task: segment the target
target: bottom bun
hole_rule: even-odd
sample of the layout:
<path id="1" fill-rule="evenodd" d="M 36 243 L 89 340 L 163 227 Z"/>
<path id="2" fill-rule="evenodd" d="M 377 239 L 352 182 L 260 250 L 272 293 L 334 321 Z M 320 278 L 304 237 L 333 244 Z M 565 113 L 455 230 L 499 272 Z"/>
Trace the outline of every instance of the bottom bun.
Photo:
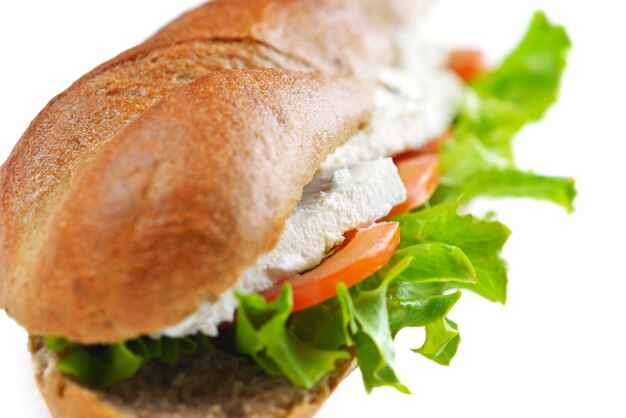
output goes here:
<path id="1" fill-rule="evenodd" d="M 60 373 L 55 367 L 56 355 L 45 348 L 41 337 L 31 337 L 29 347 L 34 360 L 37 383 L 53 416 L 59 418 L 256 418 L 301 418 L 312 417 L 336 387 L 354 368 L 354 362 L 342 362 L 334 373 L 330 374 L 310 390 L 298 388 L 283 378 L 270 376 L 261 368 L 246 359 L 208 350 L 199 350 L 197 354 L 183 358 L 175 367 L 150 362 L 133 378 L 118 384 L 105 391 L 91 389 Z"/>

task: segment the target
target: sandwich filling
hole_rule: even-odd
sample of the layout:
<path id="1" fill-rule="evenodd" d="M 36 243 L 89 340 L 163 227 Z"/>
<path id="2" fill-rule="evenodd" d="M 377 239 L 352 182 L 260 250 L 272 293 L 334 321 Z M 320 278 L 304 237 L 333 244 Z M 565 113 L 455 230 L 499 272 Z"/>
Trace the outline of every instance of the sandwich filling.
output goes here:
<path id="1" fill-rule="evenodd" d="M 272 286 L 276 281 L 296 273 L 308 270 L 318 265 L 329 251 L 344 240 L 343 234 L 348 231 L 369 225 L 388 214 L 392 207 L 406 200 L 406 193 L 396 167 L 390 157 L 331 171 L 320 170 L 311 183 L 304 188 L 303 195 L 293 214 L 286 222 L 285 228 L 275 248 L 263 256 L 243 273 L 236 287 L 224 293 L 217 302 L 204 302 L 199 310 L 179 324 L 164 330 L 162 334 L 171 337 L 182 337 L 200 332 L 209 336 L 217 336 L 219 323 L 233 321 L 237 303 L 234 292 L 247 293 L 262 291 Z"/>
<path id="2" fill-rule="evenodd" d="M 422 147 L 431 139 L 440 135 L 449 127 L 461 104 L 464 88 L 460 79 L 446 67 L 446 55 L 444 50 L 415 30 L 398 33 L 396 40 L 396 62 L 381 69 L 379 79 L 382 85 L 375 93 L 375 108 L 370 125 L 350 138 L 322 163 L 321 169 L 336 168 L 386 156 L 393 156 L 402 152 Z"/>

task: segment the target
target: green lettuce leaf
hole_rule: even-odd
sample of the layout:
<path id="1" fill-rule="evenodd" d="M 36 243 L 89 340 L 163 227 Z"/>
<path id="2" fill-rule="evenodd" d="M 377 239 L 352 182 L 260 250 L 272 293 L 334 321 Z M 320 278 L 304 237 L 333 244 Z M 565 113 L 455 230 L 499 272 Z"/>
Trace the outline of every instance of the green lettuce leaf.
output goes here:
<path id="1" fill-rule="evenodd" d="M 195 337 L 154 339 L 149 337 L 144 337 L 122 343 L 107 345 L 95 345 L 89 346 L 73 345 L 63 338 L 45 337 L 45 345 L 50 350 L 62 354 L 56 365 L 61 372 L 74 377 L 86 384 L 93 387 L 105 389 L 116 383 L 134 376 L 144 364 L 150 361 L 158 361 L 166 364 L 173 365 L 178 363 L 180 354 L 187 355 L 195 353 L 200 347 L 210 348 L 211 344 L 207 337 L 199 335 Z"/>
<path id="2" fill-rule="evenodd" d="M 505 261 L 501 258 L 500 253 L 510 234 L 509 229 L 501 223 L 479 220 L 470 215 L 462 216 L 458 214 L 459 202 L 453 200 L 416 212 L 404 214 L 393 219 L 400 224 L 401 241 L 399 247 L 401 251 L 405 248 L 424 243 L 445 243 L 459 248 L 471 263 L 475 272 L 475 281 L 462 281 L 458 280 L 448 284 L 442 280 L 443 289 L 458 288 L 466 288 L 492 301 L 505 303 L 506 299 L 507 277 Z"/>
<path id="3" fill-rule="evenodd" d="M 284 375 L 298 386 L 310 388 L 325 375 L 335 369 L 336 362 L 340 360 L 348 360 L 351 356 L 346 350 L 325 350 L 303 341 L 286 326 L 293 307 L 292 293 L 291 286 L 287 284 L 277 299 L 267 304 L 263 297 L 257 294 L 237 295 L 240 305 L 238 312 L 235 338 L 238 350 L 242 353 L 250 355 L 269 373 L 273 375 Z"/>
<path id="4" fill-rule="evenodd" d="M 397 250 L 394 254 L 387 268 L 392 267 L 403 261 L 407 262 L 407 267 L 398 274 L 398 278 L 414 282 L 425 283 L 472 284 L 476 284 L 476 272 L 469 258 L 459 247 L 436 242 L 428 242 L 414 245 Z"/>
<path id="5" fill-rule="evenodd" d="M 357 358 L 362 374 L 366 391 L 371 392 L 375 387 L 388 386 L 393 387 L 403 393 L 409 393 L 408 389 L 400 381 L 396 374 L 394 365 L 396 352 L 390 327 L 388 313 L 386 307 L 386 285 L 373 290 L 361 292 L 355 297 L 354 304 L 355 318 L 358 324 L 358 331 L 356 337 Z"/>
<path id="6" fill-rule="evenodd" d="M 487 170 L 476 173 L 465 180 L 461 189 L 444 185 L 438 189 L 438 200 L 447 201 L 456 197 L 461 193 L 463 199 L 467 201 L 479 196 L 500 197 L 531 197 L 535 199 L 550 201 L 563 207 L 569 214 L 574 211 L 573 201 L 576 195 L 574 179 L 563 177 L 543 176 L 528 172 L 524 172 L 510 167 L 508 168 Z"/>
<path id="7" fill-rule="evenodd" d="M 543 176 L 516 169 L 511 149 L 513 138 L 526 123 L 541 119 L 548 108 L 557 99 L 562 73 L 566 63 L 566 57 L 571 44 L 563 27 L 551 23 L 542 12 L 537 11 L 525 37 L 517 48 L 495 69 L 479 77 L 470 85 L 464 105 L 459 114 L 454 131 L 454 138 L 443 146 L 441 152 L 441 185 L 432 200 L 437 203 L 461 196 L 466 201 L 481 195 L 495 197 L 507 196 L 532 198 L 550 201 L 563 207 L 569 212 L 573 212 L 573 203 L 576 193 L 573 179 Z"/>
<path id="8" fill-rule="evenodd" d="M 398 281 L 392 285 L 388 292 L 387 307 L 389 314 L 389 322 L 393 338 L 400 330 L 407 327 L 424 327 L 446 316 L 461 296 L 461 292 L 457 291 L 453 293 L 430 296 L 424 296 L 420 289 L 410 282 Z"/>
<path id="9" fill-rule="evenodd" d="M 70 347 L 71 343 L 67 340 L 63 338 L 53 337 L 49 336 L 45 338 L 45 344 L 47 348 L 51 351 L 56 352 L 60 352 Z"/>
<path id="10" fill-rule="evenodd" d="M 92 386 L 106 388 L 117 382 L 133 376 L 139 369 L 144 362 L 144 360 L 141 356 L 134 353 L 128 348 L 126 344 L 119 343 L 108 346 L 104 348 L 102 353 L 92 353 L 84 349 L 78 349 L 73 351 L 66 356 L 60 359 L 57 363 L 57 368 L 65 374 L 79 378 L 86 383 Z"/>
<path id="11" fill-rule="evenodd" d="M 565 30 L 562 26 L 551 23 L 543 12 L 536 12 L 524 38 L 514 51 L 496 68 L 477 78 L 472 84 L 473 89 L 482 97 L 492 98 L 515 104 L 521 112 L 525 114 L 529 120 L 537 120 L 541 119 L 546 109 L 556 101 L 562 73 L 566 65 L 567 54 L 571 46 L 570 40 Z"/>
<path id="12" fill-rule="evenodd" d="M 376 273 L 350 290 L 355 321 L 357 325 L 355 334 L 357 358 L 362 374 L 365 387 L 369 393 L 376 387 L 388 386 L 392 387 L 403 393 L 411 393 L 400 381 L 395 370 L 395 359 L 396 351 L 390 326 L 389 313 L 387 309 L 387 291 L 390 284 L 401 277 L 417 260 L 410 253 L 393 260 L 380 271 Z"/>
<path id="13" fill-rule="evenodd" d="M 460 343 L 460 336 L 457 324 L 446 318 L 441 319 L 425 326 L 426 334 L 426 339 L 422 347 L 413 351 L 422 355 L 442 365 L 449 365 L 457 350 Z"/>

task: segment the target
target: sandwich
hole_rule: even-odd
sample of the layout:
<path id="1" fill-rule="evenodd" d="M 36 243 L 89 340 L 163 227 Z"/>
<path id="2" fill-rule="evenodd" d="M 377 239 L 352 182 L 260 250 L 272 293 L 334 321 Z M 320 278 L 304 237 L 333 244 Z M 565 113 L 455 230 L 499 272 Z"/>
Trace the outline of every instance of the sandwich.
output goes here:
<path id="1" fill-rule="evenodd" d="M 396 371 L 394 337 L 405 327 L 424 327 L 426 338 L 414 352 L 440 364 L 449 365 L 460 344 L 458 325 L 447 316 L 465 289 L 494 302 L 506 302 L 507 267 L 500 254 L 510 232 L 501 222 L 459 214 L 460 207 L 478 196 L 529 197 L 551 201 L 573 211 L 574 180 L 540 175 L 516 168 L 511 147 L 513 137 L 524 125 L 540 119 L 556 98 L 570 43 L 566 31 L 538 11 L 521 42 L 500 65 L 487 69 L 476 51 L 446 51 L 427 40 L 418 26 L 421 9 L 412 2 L 328 0 L 214 0 L 179 17 L 141 44 L 95 68 L 54 99 L 36 116 L 0 170 L 0 307 L 28 330 L 37 383 L 54 417 L 311 417 L 342 379 L 358 365 L 367 391 L 386 385 L 408 394 Z"/>

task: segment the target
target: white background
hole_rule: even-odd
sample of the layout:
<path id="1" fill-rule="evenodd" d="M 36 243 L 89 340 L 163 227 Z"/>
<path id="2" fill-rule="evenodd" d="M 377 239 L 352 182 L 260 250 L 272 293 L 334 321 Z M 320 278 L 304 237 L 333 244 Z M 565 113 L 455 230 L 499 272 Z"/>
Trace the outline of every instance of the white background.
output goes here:
<path id="1" fill-rule="evenodd" d="M 398 359 L 400 374 L 415 395 L 407 397 L 382 388 L 366 398 L 358 374 L 351 376 L 329 401 L 319 417 L 428 417 L 552 417 L 568 416 L 626 417 L 624 398 L 626 391 L 626 257 L 624 209 L 624 164 L 626 74 L 624 9 L 618 1 L 553 1 L 441 0 L 431 17 L 430 26 L 448 44 L 482 46 L 494 61 L 520 37 L 533 10 L 541 7 L 570 30 L 574 46 L 560 101 L 543 122 L 529 128 L 518 138 L 516 149 L 521 165 L 544 173 L 576 176 L 578 184 L 577 212 L 571 217 L 552 205 L 522 200 L 477 203 L 474 208 L 478 213 L 495 206 L 502 221 L 514 231 L 504 254 L 510 263 L 509 301 L 505 307 L 487 302 L 466 292 L 450 315 L 460 326 L 463 339 L 458 354 L 449 368 L 438 366 L 407 350 L 420 345 L 420 335 L 411 332 L 400 335 Z M 180 12 L 200 2 L 196 0 L 111 0 L 105 1 L 0 1 L 0 160 L 4 160 L 27 125 L 48 100 L 92 67 L 137 43 Z M 23 418 L 49 417 L 32 380 L 25 332 L 0 312 L 0 417 Z"/>

